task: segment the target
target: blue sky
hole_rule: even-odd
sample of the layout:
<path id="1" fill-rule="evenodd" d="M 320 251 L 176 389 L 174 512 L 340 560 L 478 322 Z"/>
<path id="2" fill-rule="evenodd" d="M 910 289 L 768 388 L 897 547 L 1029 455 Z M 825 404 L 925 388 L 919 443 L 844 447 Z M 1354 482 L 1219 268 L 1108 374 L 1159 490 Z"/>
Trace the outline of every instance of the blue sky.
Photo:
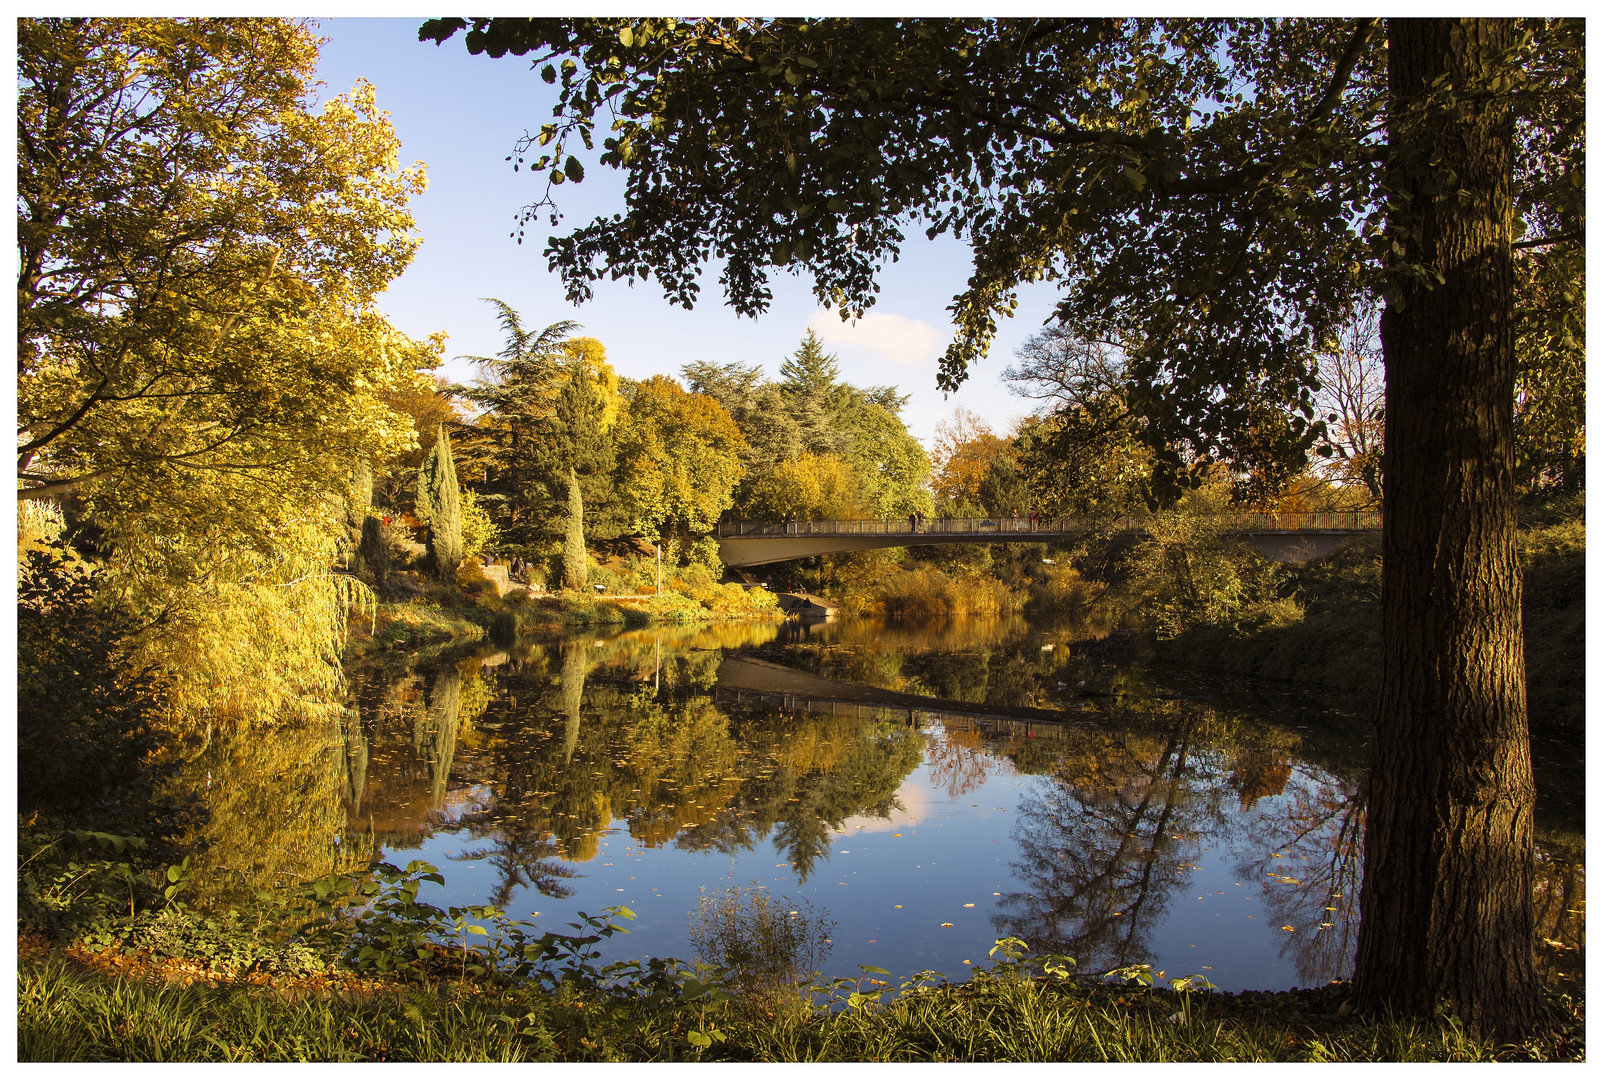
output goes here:
<path id="1" fill-rule="evenodd" d="M 898 263 L 885 268 L 879 302 L 854 329 L 815 302 L 806 279 L 777 276 L 772 307 L 757 320 L 740 318 L 722 304 L 717 267 L 705 273 L 701 300 L 691 312 L 670 305 L 654 283 L 597 282 L 593 300 L 578 308 L 566 301 L 542 254 L 549 229 L 543 219 L 531 225 L 522 247 L 511 237 L 518 209 L 539 196 L 539 181 L 505 161 L 519 135 L 548 118 L 554 98 L 525 58 L 469 56 L 459 37 L 440 46 L 415 40 L 420 17 L 388 19 L 335 18 L 320 21 L 324 44 L 319 74 L 324 98 L 347 91 L 359 77 L 372 82 L 402 141 L 403 162 L 422 161 L 428 166 L 428 189 L 412 203 L 422 244 L 412 266 L 379 302 L 398 329 L 419 338 L 437 330 L 448 333 L 447 356 L 495 354 L 501 340 L 487 296 L 505 300 L 535 326 L 572 318 L 603 343 L 616 370 L 633 378 L 679 371 L 689 361 L 762 363 L 772 377 L 812 324 L 840 359 L 843 376 L 856 385 L 892 384 L 912 397 L 903 414 L 913 434 L 929 443 L 936 423 L 961 405 L 1003 429 L 1032 404 L 1009 394 L 999 378 L 1017 347 L 1048 318 L 1055 296 L 1049 285 L 1022 292 L 1017 316 L 1002 323 L 995 346 L 959 392 L 944 396 L 935 386 L 936 361 L 952 337 L 946 308 L 970 272 L 968 248 L 948 238 L 931 243 L 915 232 Z M 581 184 L 557 189 L 562 232 L 623 207 L 621 174 L 597 165 Z M 473 377 L 471 364 L 449 361 L 443 372 L 455 380 Z"/>

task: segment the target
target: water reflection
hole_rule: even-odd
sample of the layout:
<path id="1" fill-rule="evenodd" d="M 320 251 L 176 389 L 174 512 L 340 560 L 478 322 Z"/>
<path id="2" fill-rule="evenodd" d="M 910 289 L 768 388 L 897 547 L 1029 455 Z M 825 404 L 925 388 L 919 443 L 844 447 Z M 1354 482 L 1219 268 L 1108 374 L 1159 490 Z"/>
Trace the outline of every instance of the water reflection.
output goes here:
<path id="1" fill-rule="evenodd" d="M 1222 763 L 1218 753 L 1197 752 L 1195 717 L 1187 709 L 1166 733 L 1083 731 L 1071 739 L 1049 784 L 1021 804 L 1015 833 L 1018 857 L 1012 865 L 1019 888 L 1004 895 L 993 921 L 999 933 L 1024 938 L 1037 949 L 1072 955 L 1091 971 L 1145 961 L 1154 954 L 1150 933 L 1166 912 L 1176 888 L 1186 883 L 1204 838 L 1221 825 Z"/>
<path id="2" fill-rule="evenodd" d="M 1077 958 L 1083 971 L 1137 962 L 1186 964 L 1204 952 L 1243 958 L 1234 986 L 1311 985 L 1345 973 L 1356 937 L 1362 829 L 1362 740 L 1311 703 L 1287 710 L 1216 689 L 1175 688 L 1134 663 L 1103 664 L 1095 651 L 1019 619 L 942 627 L 940 643 L 910 628 L 724 626 L 528 642 L 413 670 L 353 671 L 350 711 L 321 728 L 219 736 L 193 759 L 185 783 L 201 813 L 192 838 L 219 896 L 301 881 L 452 837 L 438 855 L 448 879 L 480 882 L 449 902 L 515 903 L 536 896 L 597 911 L 640 882 L 668 888 L 641 865 L 620 876 L 607 837 L 626 833 L 631 859 L 650 853 L 657 875 L 707 855 L 764 871 L 775 888 L 808 889 L 840 924 L 840 939 L 902 944 L 889 956 L 840 954 L 841 962 L 952 970 L 1005 933 Z M 1584 936 L 1584 874 L 1579 837 L 1566 846 L 1548 835 L 1538 873 L 1539 936 L 1549 972 L 1578 981 Z M 718 686 L 720 665 L 734 653 L 808 674 L 780 692 Z M 934 934 L 974 904 L 973 942 Z M 649 953 L 672 948 L 669 940 L 634 934 L 622 947 Z M 927 897 L 932 918 L 900 928 L 892 920 Z M 810 700 L 840 679 L 859 688 L 853 699 Z"/>
<path id="3" fill-rule="evenodd" d="M 620 818 L 640 845 L 731 853 L 772 841 L 804 880 L 830 848 L 832 834 L 851 816 L 886 817 L 895 805 L 895 791 L 923 758 L 923 739 L 916 730 L 843 718 L 801 718 L 761 702 L 722 708 L 712 695 L 722 648 L 773 637 L 772 626 L 683 633 L 669 636 L 635 633 L 599 641 L 577 639 L 531 646 L 424 675 L 404 674 L 367 693 L 363 740 L 347 747 L 347 760 L 362 763 L 363 791 L 348 807 L 351 825 L 381 844 L 403 842 L 448 820 L 477 841 L 455 858 L 489 862 L 498 876 L 491 900 L 503 904 L 519 887 L 564 897 L 578 865 L 595 859 L 599 838 Z M 457 786 L 478 794 L 453 803 L 444 779 L 454 768 Z M 477 738 L 457 737 L 476 722 Z"/>

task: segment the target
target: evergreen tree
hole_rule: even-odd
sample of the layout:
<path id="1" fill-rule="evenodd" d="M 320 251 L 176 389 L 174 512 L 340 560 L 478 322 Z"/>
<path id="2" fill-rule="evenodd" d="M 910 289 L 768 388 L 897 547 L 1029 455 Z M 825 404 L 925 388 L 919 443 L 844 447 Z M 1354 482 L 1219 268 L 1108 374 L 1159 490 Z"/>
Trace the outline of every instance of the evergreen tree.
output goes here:
<path id="1" fill-rule="evenodd" d="M 585 365 L 575 362 L 567 364 L 567 377 L 555 399 L 551 414 L 539 427 L 539 442 L 530 457 L 526 485 L 522 494 L 531 517 L 548 538 L 560 535 L 563 505 L 570 475 L 577 475 L 588 519 L 586 524 L 591 535 L 610 540 L 625 531 L 614 475 L 616 462 L 615 433 L 606 416 L 608 405 L 604 390 Z"/>
<path id="2" fill-rule="evenodd" d="M 563 345 L 579 324 L 564 320 L 538 330 L 524 325 L 518 312 L 502 300 L 491 298 L 485 300 L 496 308 L 506 345 L 494 357 L 470 356 L 487 377 L 459 390 L 463 398 L 484 410 L 465 435 L 469 459 L 481 461 L 477 473 L 470 473 L 480 500 L 507 541 L 524 545 L 542 537 L 565 480 L 565 469 L 556 475 L 554 486 L 545 472 L 546 429 L 558 395 L 563 363 Z M 537 506 L 529 505 L 530 492 L 536 495 Z"/>
<path id="3" fill-rule="evenodd" d="M 363 521 L 361 540 L 357 556 L 357 571 L 371 576 L 375 584 L 382 585 L 386 582 L 390 568 L 390 554 L 382 534 L 382 522 L 378 518 L 369 516 Z"/>
<path id="4" fill-rule="evenodd" d="M 437 572 L 443 580 L 452 580 L 463 557 L 461 500 L 448 436 L 442 424 L 433 450 L 420 467 L 417 488 L 417 507 L 420 518 L 426 515 L 429 549 Z"/>
<path id="5" fill-rule="evenodd" d="M 588 556 L 585 543 L 583 521 L 584 508 L 577 471 L 569 469 L 567 529 L 563 553 L 563 582 L 565 589 L 582 590 L 586 587 Z"/>
<path id="6" fill-rule="evenodd" d="M 841 414 L 849 407 L 853 396 L 850 389 L 840 381 L 838 357 L 826 354 L 815 332 L 810 329 L 797 351 L 781 365 L 781 389 L 804 450 L 817 454 L 832 454 L 845 457 L 849 449 L 849 435 L 839 422 Z"/>
<path id="7" fill-rule="evenodd" d="M 374 488 L 374 478 L 371 466 L 365 459 L 359 461 L 353 470 L 349 491 L 344 502 L 346 532 L 341 541 L 342 557 L 347 561 L 347 565 L 354 567 L 362 538 L 365 520 L 371 507 Z"/>

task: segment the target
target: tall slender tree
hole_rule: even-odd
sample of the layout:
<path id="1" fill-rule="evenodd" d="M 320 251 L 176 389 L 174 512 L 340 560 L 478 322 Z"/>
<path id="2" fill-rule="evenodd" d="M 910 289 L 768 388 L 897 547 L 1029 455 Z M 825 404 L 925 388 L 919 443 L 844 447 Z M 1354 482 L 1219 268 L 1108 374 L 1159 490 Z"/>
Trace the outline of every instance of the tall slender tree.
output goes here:
<path id="1" fill-rule="evenodd" d="M 569 477 L 565 540 L 563 550 L 563 584 L 566 589 L 582 591 L 587 585 L 588 557 L 584 529 L 584 508 L 577 472 L 570 469 Z"/>
<path id="2" fill-rule="evenodd" d="M 434 448 L 421 465 L 418 473 L 416 506 L 427 525 L 428 547 L 436 571 L 443 580 L 452 581 L 463 558 L 461 495 L 456 476 L 449 436 L 442 423 L 438 429 Z"/>

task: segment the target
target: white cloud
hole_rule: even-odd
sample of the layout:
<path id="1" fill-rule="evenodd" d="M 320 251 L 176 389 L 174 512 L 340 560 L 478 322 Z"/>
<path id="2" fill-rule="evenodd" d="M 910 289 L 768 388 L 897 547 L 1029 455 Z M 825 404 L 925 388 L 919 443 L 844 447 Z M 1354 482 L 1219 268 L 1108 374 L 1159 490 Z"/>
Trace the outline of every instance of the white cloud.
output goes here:
<path id="1" fill-rule="evenodd" d="M 843 348 L 866 351 L 895 364 L 912 367 L 933 363 L 945 349 L 942 333 L 926 322 L 888 313 L 870 312 L 856 322 L 842 322 L 836 312 L 820 309 L 809 317 L 807 325 L 831 349 Z"/>

